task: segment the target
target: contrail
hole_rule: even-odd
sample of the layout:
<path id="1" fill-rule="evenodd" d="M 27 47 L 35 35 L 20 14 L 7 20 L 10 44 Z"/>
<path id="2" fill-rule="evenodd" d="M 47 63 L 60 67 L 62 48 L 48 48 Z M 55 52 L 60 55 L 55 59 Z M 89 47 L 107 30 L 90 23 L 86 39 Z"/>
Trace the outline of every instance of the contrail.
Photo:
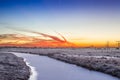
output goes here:
<path id="1" fill-rule="evenodd" d="M 60 33 L 59 35 L 64 39 L 62 40 L 59 38 L 58 37 L 46 34 L 34 31 L 22 29 L 19 29 L 14 27 L 6 26 L 6 28 L 14 29 L 14 30 L 27 32 L 33 33 L 41 35 L 45 37 L 48 37 L 56 41 L 63 42 L 69 42 L 64 38 L 66 37 L 63 37 Z"/>
<path id="2" fill-rule="evenodd" d="M 64 36 L 57 32 L 56 33 L 62 37 L 65 42 L 67 42 L 67 40 Z"/>
<path id="3" fill-rule="evenodd" d="M 48 37 L 53 39 L 54 40 L 61 42 L 68 42 L 66 40 L 62 40 L 55 36 L 50 35 L 38 32 L 31 32 L 34 33 L 39 34 L 45 37 Z"/>

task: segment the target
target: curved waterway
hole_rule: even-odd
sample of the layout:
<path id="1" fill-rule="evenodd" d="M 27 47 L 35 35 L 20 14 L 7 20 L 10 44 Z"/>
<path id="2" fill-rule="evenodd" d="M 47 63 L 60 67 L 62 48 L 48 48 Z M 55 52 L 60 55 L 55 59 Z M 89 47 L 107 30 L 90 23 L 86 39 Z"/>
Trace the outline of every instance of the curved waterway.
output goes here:
<path id="1" fill-rule="evenodd" d="M 120 79 L 117 78 L 103 73 L 95 71 L 93 71 L 80 67 L 79 67 L 75 65 L 62 62 L 45 56 L 33 55 L 33 54 L 17 53 L 13 53 L 16 55 L 20 57 L 23 57 L 28 64 L 29 62 L 30 67 L 31 65 L 32 73 L 34 73 L 30 76 L 33 77 L 29 79 L 32 80 L 120 80 Z"/>

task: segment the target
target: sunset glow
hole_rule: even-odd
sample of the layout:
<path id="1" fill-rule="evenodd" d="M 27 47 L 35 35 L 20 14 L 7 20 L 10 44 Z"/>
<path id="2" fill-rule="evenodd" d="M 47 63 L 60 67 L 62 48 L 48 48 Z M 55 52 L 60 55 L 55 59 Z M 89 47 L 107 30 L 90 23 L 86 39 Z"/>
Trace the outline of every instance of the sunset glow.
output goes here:
<path id="1" fill-rule="evenodd" d="M 108 41 L 109 43 L 109 47 L 117 47 L 116 41 L 120 41 L 120 35 L 119 37 L 120 31 L 120 4 L 119 6 L 120 1 L 118 0 L 1 0 L 0 3 L 0 46 L 10 46 L 31 47 L 106 47 Z"/>

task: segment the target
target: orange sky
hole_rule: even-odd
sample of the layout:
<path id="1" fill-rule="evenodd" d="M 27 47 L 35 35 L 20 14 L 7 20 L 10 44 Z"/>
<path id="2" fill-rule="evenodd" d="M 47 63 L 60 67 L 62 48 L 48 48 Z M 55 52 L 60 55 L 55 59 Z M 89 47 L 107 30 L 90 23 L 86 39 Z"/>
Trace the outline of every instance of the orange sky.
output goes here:
<path id="1" fill-rule="evenodd" d="M 78 42 L 73 40 L 74 41 L 70 40 L 72 41 L 67 41 L 67 39 L 63 38 L 62 34 L 61 36 L 62 36 L 61 38 L 59 37 L 46 34 L 43 35 L 43 33 L 41 37 L 40 35 L 38 36 L 29 36 L 18 34 L 1 34 L 0 37 L 0 46 L 13 46 L 28 47 L 105 47 L 107 46 L 107 42 L 99 41 L 94 41 L 96 42 L 92 41 L 93 42 L 89 41 L 82 41 Z M 116 47 L 116 42 L 109 42 L 109 47 Z"/>

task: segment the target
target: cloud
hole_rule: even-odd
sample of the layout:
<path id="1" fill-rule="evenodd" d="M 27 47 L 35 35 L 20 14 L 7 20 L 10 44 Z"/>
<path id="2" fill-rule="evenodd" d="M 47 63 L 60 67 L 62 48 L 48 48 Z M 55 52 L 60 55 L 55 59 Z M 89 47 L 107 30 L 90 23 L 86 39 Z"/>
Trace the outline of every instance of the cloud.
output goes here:
<path id="1" fill-rule="evenodd" d="M 59 37 L 47 34 L 43 33 L 30 30 L 22 29 L 21 29 L 14 27 L 6 26 L 6 28 L 12 29 L 18 31 L 22 31 L 32 33 L 37 34 L 41 36 L 42 34 L 43 37 L 47 37 L 59 42 L 63 42 L 67 43 L 68 42 L 64 36 L 59 33 L 58 33 L 62 38 L 61 40 Z"/>
<path id="2" fill-rule="evenodd" d="M 10 26 L 8 25 L 3 24 L 5 28 L 10 29 L 17 31 L 27 32 L 30 33 L 36 34 L 39 36 L 31 36 L 19 34 L 1 34 L 0 37 L 0 46 L 2 45 L 3 47 L 3 45 L 7 46 L 7 45 L 11 46 L 9 45 L 14 46 L 27 46 L 31 47 L 29 46 L 33 47 L 35 46 L 38 47 L 71 47 L 75 46 L 75 44 L 68 41 L 67 40 L 64 36 L 59 33 L 55 32 L 61 37 L 55 36 L 48 34 L 43 33 L 31 30 L 22 29 L 17 27 L 11 27 L 11 24 Z"/>

